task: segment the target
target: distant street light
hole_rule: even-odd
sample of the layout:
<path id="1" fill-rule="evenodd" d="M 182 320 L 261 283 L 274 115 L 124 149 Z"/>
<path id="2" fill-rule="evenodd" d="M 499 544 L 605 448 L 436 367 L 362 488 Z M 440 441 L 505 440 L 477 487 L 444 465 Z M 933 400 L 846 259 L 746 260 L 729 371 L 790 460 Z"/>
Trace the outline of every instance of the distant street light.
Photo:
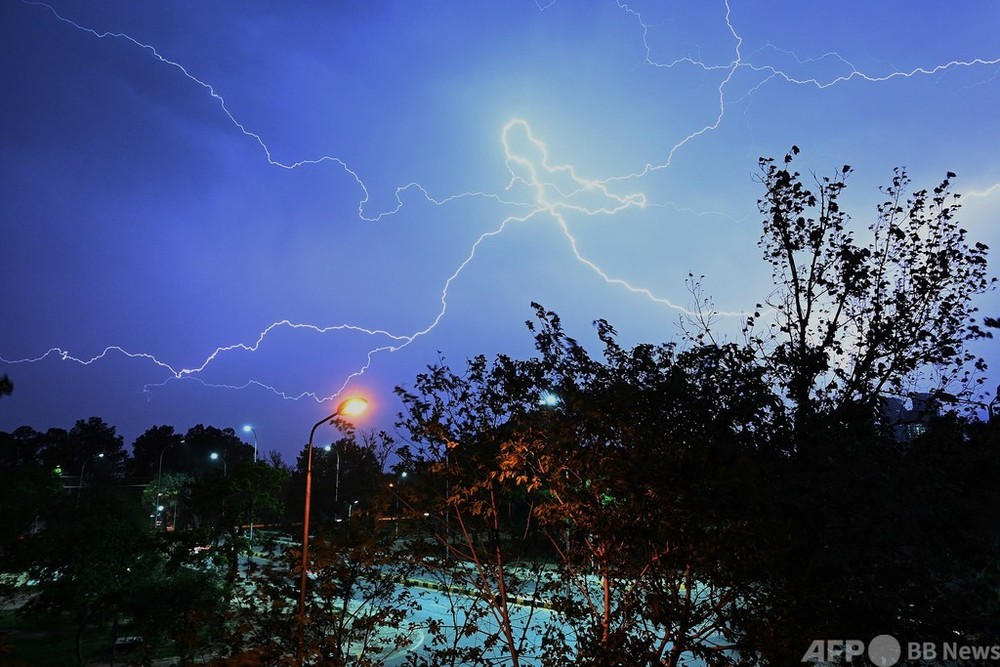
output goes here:
<path id="1" fill-rule="evenodd" d="M 86 466 L 92 459 L 97 458 L 102 458 L 106 455 L 102 452 L 91 456 L 87 458 L 81 466 L 81 470 L 78 488 L 77 506 L 79 506 L 80 496 L 84 482 L 84 474 Z"/>
<path id="2" fill-rule="evenodd" d="M 255 429 L 252 425 L 247 424 L 243 426 L 243 431 L 252 433 L 254 440 L 254 463 L 257 463 L 258 453 L 258 438 Z M 253 519 L 251 515 L 249 531 L 249 542 L 252 547 L 253 541 L 253 530 L 254 526 Z"/>
<path id="3" fill-rule="evenodd" d="M 334 506 L 337 517 L 339 518 L 340 507 L 339 502 L 340 471 L 340 465 L 341 461 L 339 444 L 334 447 L 336 457 L 335 478 L 335 501 Z"/>
<path id="4" fill-rule="evenodd" d="M 327 423 L 332 423 L 339 417 L 349 417 L 358 416 L 366 410 L 368 403 L 366 399 L 359 397 L 352 397 L 340 403 L 335 412 L 316 423 L 311 429 L 307 447 L 307 453 L 303 523 L 303 529 L 300 590 L 297 664 L 302 666 L 304 657 L 305 629 L 305 606 L 308 566 L 309 523 L 310 514 L 312 465 L 314 436 L 318 427 Z"/>
<path id="5" fill-rule="evenodd" d="M 393 525 L 394 523 L 394 533 L 398 536 L 398 526 L 400 510 L 400 488 L 402 480 L 408 476 L 407 472 L 403 470 L 398 477 L 396 485 L 390 484 L 390 487 L 394 487 L 395 495 L 395 509 Z"/>
<path id="6" fill-rule="evenodd" d="M 154 505 L 160 507 L 158 511 L 154 512 L 153 521 L 153 527 L 155 529 L 159 511 L 163 511 L 159 504 L 159 498 L 161 494 L 161 482 L 162 476 L 163 456 L 166 450 L 178 442 L 182 444 L 186 441 L 182 439 L 178 441 L 172 441 L 162 448 L 159 457 L 158 472 L 157 476 L 156 493 L 154 500 Z"/>
<path id="7" fill-rule="evenodd" d="M 243 426 L 243 430 L 246 434 L 248 432 L 253 434 L 254 440 L 254 462 L 257 463 L 258 449 L 258 443 L 257 434 L 253 426 L 248 424 Z"/>
<path id="8" fill-rule="evenodd" d="M 224 476 L 228 476 L 227 469 L 227 464 L 225 456 L 221 456 L 216 452 L 212 452 L 210 455 L 210 459 L 214 461 L 222 459 L 221 460 L 223 464 L 224 468 Z"/>

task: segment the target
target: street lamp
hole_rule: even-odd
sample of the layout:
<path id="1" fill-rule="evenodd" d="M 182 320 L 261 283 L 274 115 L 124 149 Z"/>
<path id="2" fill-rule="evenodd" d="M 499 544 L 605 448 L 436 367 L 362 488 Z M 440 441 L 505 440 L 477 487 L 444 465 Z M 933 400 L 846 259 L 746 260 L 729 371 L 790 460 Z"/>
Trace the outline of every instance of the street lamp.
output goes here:
<path id="1" fill-rule="evenodd" d="M 165 451 L 178 442 L 178 441 L 172 441 L 162 448 L 159 457 L 156 491 L 156 495 L 154 499 L 154 506 L 159 507 L 159 499 L 161 492 L 161 486 L 162 472 L 163 458 Z M 154 511 L 153 522 L 153 526 L 155 529 L 158 516 L 160 510 Z M 179 441 L 182 445 L 186 440 L 182 439 Z"/>
<path id="2" fill-rule="evenodd" d="M 341 459 L 340 456 L 340 449 L 339 444 L 334 447 L 336 456 L 335 479 L 335 501 L 334 506 L 337 518 L 339 516 L 340 509 L 339 500 L 340 470 Z"/>
<path id="3" fill-rule="evenodd" d="M 257 462 L 258 447 L 258 443 L 257 434 L 253 426 L 248 424 L 243 426 L 243 431 L 246 433 L 252 433 L 254 438 L 254 462 Z"/>
<path id="4" fill-rule="evenodd" d="M 249 432 L 253 434 L 254 442 L 254 463 L 257 463 L 258 447 L 258 437 L 254 427 L 252 425 L 248 424 L 243 426 L 243 430 L 245 433 Z M 253 536 L 253 530 L 254 526 L 252 512 L 253 508 L 251 508 L 251 512 L 249 532 L 249 542 L 252 548 Z"/>
<path id="5" fill-rule="evenodd" d="M 299 634 L 297 664 L 301 666 L 304 658 L 305 626 L 305 605 L 308 565 L 308 551 L 312 466 L 313 439 L 317 428 L 326 423 L 332 423 L 339 417 L 349 417 L 358 416 L 366 410 L 368 403 L 366 399 L 359 397 L 352 397 L 340 403 L 334 413 L 317 422 L 311 429 L 307 447 L 307 453 L 303 523 L 299 612 Z"/>
<path id="6" fill-rule="evenodd" d="M 216 452 L 212 452 L 210 455 L 210 459 L 214 461 L 217 460 L 222 460 L 224 468 L 224 476 L 228 476 L 227 469 L 227 464 L 226 459 L 223 455 L 222 457 Z"/>
<path id="7" fill-rule="evenodd" d="M 394 487 L 395 495 L 395 510 L 393 524 L 394 522 L 394 533 L 398 536 L 398 527 L 400 508 L 400 486 L 402 482 L 408 475 L 407 471 L 402 471 L 399 476 L 396 485 L 390 484 L 390 488 Z"/>
<path id="8" fill-rule="evenodd" d="M 80 496 L 84 482 L 84 474 L 86 466 L 92 459 L 97 458 L 102 458 L 106 455 L 102 452 L 91 456 L 86 459 L 82 465 L 81 468 L 80 478 L 78 488 L 77 506 L 79 506 Z"/>

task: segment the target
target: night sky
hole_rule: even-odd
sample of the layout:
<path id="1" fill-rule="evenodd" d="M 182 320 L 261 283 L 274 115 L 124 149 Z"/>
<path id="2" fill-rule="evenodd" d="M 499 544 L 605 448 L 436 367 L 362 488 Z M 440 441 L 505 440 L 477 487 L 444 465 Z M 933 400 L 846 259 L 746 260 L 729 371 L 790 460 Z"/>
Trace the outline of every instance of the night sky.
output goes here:
<path id="1" fill-rule="evenodd" d="M 4 3 L 0 11 L 2 203 L 0 369 L 15 383 L 14 395 L 0 399 L 0 429 L 63 427 L 96 414 L 117 427 L 127 444 L 152 425 L 256 427 L 261 451 L 277 449 L 290 461 L 315 423 L 348 394 L 366 393 L 373 408 L 361 427 L 391 430 L 399 407 L 391 391 L 442 356 L 456 366 L 475 353 L 529 355 L 533 344 L 524 326 L 533 300 L 559 313 L 573 337 L 594 343 L 593 319 L 608 318 L 626 344 L 678 339 L 680 321 L 693 301 L 684 279 L 693 272 L 721 312 L 719 332 L 735 334 L 741 312 L 766 298 L 773 288 L 759 249 L 757 159 L 801 147 L 798 169 L 831 175 L 844 163 L 856 167 L 844 199 L 859 229 L 865 229 L 894 166 L 906 166 L 919 187 L 934 187 L 949 169 L 965 202 L 961 217 L 971 236 L 1000 252 L 1000 2 L 723 2 L 399 2 L 102 2 Z M 979 348 L 993 365 L 987 387 L 1000 381 L 998 343 Z M 981 300 L 983 315 L 1000 315 L 1000 296 L 994 292 Z"/>

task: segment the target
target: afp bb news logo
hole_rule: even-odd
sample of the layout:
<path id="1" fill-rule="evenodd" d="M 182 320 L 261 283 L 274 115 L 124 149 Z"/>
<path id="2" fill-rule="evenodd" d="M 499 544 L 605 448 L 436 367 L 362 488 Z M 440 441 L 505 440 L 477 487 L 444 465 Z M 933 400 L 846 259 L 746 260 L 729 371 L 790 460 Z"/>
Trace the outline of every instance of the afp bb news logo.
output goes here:
<path id="1" fill-rule="evenodd" d="M 891 635 L 878 635 L 865 645 L 864 641 L 855 639 L 838 639 L 814 640 L 802 658 L 801 662 L 824 663 L 837 663 L 842 660 L 850 664 L 866 665 L 871 664 L 881 667 L 891 667 L 903 659 L 910 661 L 960 661 L 979 660 L 1000 661 L 1000 645 L 972 645 L 955 642 L 908 642 L 904 645 Z"/>
<path id="2" fill-rule="evenodd" d="M 899 642 L 890 635 L 879 635 L 871 640 L 866 647 L 865 642 L 857 639 L 836 639 L 814 640 L 802 658 L 802 662 L 835 663 L 841 659 L 863 665 L 868 664 L 864 657 L 873 664 L 879 667 L 890 667 L 898 662 L 902 656 L 902 648 Z"/>

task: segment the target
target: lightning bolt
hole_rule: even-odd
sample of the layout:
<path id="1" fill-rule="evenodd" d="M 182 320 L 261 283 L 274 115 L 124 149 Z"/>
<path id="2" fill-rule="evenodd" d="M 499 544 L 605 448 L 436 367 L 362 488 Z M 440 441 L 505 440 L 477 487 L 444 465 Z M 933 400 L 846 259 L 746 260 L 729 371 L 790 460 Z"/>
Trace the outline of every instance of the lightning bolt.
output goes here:
<path id="1" fill-rule="evenodd" d="M 320 403 L 335 400 L 351 382 L 368 371 L 377 356 L 397 352 L 432 332 L 447 314 L 449 290 L 474 260 L 481 246 L 513 226 L 547 220 L 556 223 L 576 261 L 610 285 L 644 297 L 654 303 L 688 315 L 697 314 L 644 286 L 631 284 L 626 278 L 609 274 L 596 261 L 585 254 L 572 230 L 577 223 L 611 217 L 625 210 L 654 206 L 733 218 L 724 212 L 689 210 L 671 202 L 650 202 L 642 191 L 618 192 L 625 184 L 671 167 L 676 154 L 703 136 L 716 130 L 725 122 L 728 108 L 737 100 L 742 100 L 773 83 L 813 87 L 821 91 L 851 83 L 877 84 L 900 78 L 933 76 L 951 69 L 998 66 L 1000 58 L 973 58 L 876 74 L 866 73 L 833 51 L 808 60 L 769 44 L 757 54 L 770 50 L 792 56 L 800 66 L 831 59 L 844 67 L 845 72 L 825 79 L 794 76 L 776 65 L 744 58 L 742 36 L 733 21 L 729 0 L 724 0 L 724 23 L 732 45 L 732 59 L 715 65 L 689 55 L 666 62 L 655 60 L 649 38 L 651 26 L 629 3 L 617 0 L 616 6 L 636 23 L 644 55 L 641 65 L 659 70 L 689 67 L 718 75 L 715 111 L 705 122 L 684 133 L 656 160 L 647 160 L 626 173 L 599 178 L 585 177 L 571 164 L 558 164 L 550 158 L 548 146 L 534 135 L 527 120 L 513 119 L 505 124 L 500 135 L 503 155 L 510 177 L 503 195 L 484 191 L 465 192 L 437 197 L 416 181 L 394 188 L 395 206 L 379 212 L 369 212 L 370 193 L 361 175 L 342 156 L 326 155 L 289 162 L 278 161 L 263 137 L 240 121 L 214 86 L 191 73 L 184 65 L 163 55 L 154 47 L 124 33 L 96 30 L 68 19 L 46 3 L 24 0 L 24 4 L 45 8 L 59 21 L 99 39 L 114 39 L 129 42 L 205 91 L 240 134 L 256 143 L 268 164 L 286 171 L 329 164 L 339 168 L 360 189 L 356 215 L 364 222 L 376 223 L 404 209 L 403 195 L 412 190 L 435 207 L 470 198 L 484 199 L 517 212 L 500 220 L 491 230 L 481 234 L 442 285 L 437 309 L 422 327 L 405 334 L 374 327 L 346 324 L 324 326 L 279 319 L 261 330 L 253 341 L 219 346 L 194 366 L 176 367 L 148 353 L 137 353 L 112 345 L 93 357 L 74 356 L 62 348 L 53 348 L 38 357 L 12 360 L 0 357 L 0 362 L 11 364 L 36 363 L 52 357 L 88 366 L 114 354 L 152 364 L 168 374 L 162 383 L 145 385 L 147 390 L 175 381 L 195 381 L 210 387 L 233 389 L 259 388 L 288 400 L 312 399 Z M 251 379 L 242 385 L 212 384 L 198 377 L 221 356 L 235 351 L 256 352 L 276 330 L 306 330 L 321 334 L 352 332 L 367 336 L 378 342 L 366 352 L 365 362 L 349 374 L 334 394 L 327 396 L 308 391 L 292 392 Z M 741 93 L 731 92 L 736 74 L 744 70 L 760 75 L 759 81 Z M 528 201 L 510 197 L 509 193 L 523 188 L 532 195 Z M 541 13 L 551 8 L 556 1 L 534 3 Z M 720 316 L 744 316 L 741 311 L 719 311 Z M 989 196 L 999 184 L 984 190 L 980 196 Z"/>
<path id="2" fill-rule="evenodd" d="M 823 81 L 817 78 L 798 78 L 771 64 L 760 64 L 745 60 L 742 54 L 743 38 L 732 21 L 732 12 L 729 0 L 724 0 L 725 15 L 724 20 L 727 30 L 733 40 L 734 57 L 728 63 L 708 64 L 699 58 L 684 55 L 669 62 L 660 62 L 654 59 L 649 41 L 650 26 L 643 18 L 641 13 L 622 0 L 617 0 L 617 6 L 638 24 L 644 52 L 643 64 L 651 68 L 670 69 L 682 66 L 691 66 L 706 72 L 721 71 L 723 76 L 717 88 L 718 112 L 711 121 L 687 134 L 670 147 L 665 158 L 657 163 L 647 162 L 641 170 L 625 175 L 610 177 L 607 181 L 633 179 L 670 167 L 675 153 L 697 138 L 718 128 L 723 121 L 728 105 L 726 100 L 727 90 L 737 72 L 742 69 L 765 74 L 764 79 L 749 90 L 745 95 L 750 95 L 766 84 L 776 79 L 792 85 L 809 86 L 824 90 L 856 80 L 871 84 L 883 83 L 894 79 L 936 75 L 944 71 L 961 68 L 1000 66 L 1000 58 L 976 58 L 965 60 L 955 60 L 931 66 L 918 66 L 904 71 L 898 70 L 880 75 L 868 74 L 860 70 L 837 52 L 827 52 L 818 57 L 804 59 L 792 52 L 767 44 L 768 48 L 790 55 L 800 64 L 809 64 L 833 58 L 850 70 L 845 74 L 835 76 Z"/>

